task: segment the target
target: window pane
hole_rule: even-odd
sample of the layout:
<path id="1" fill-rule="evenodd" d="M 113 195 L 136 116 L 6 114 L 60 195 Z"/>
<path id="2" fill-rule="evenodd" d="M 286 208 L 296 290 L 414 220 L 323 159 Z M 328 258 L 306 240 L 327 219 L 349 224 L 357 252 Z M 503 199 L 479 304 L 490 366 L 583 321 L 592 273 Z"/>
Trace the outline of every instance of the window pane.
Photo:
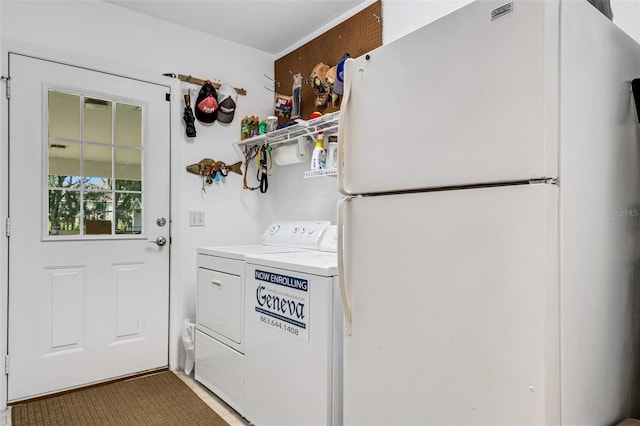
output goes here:
<path id="1" fill-rule="evenodd" d="M 141 161 L 142 153 L 140 150 L 126 149 L 120 149 L 116 148 L 115 152 L 116 166 L 115 170 L 116 176 L 116 189 L 120 190 L 135 191 L 141 191 L 142 187 L 141 182 L 142 178 Z"/>
<path id="2" fill-rule="evenodd" d="M 49 187 L 75 187 L 79 186 L 80 180 L 80 144 L 71 142 L 49 141 L 48 159 L 49 165 Z"/>
<path id="3" fill-rule="evenodd" d="M 85 234 L 91 235 L 104 234 L 112 234 L 111 225 L 113 217 L 113 210 L 112 193 L 108 192 L 84 192 L 84 218 Z"/>
<path id="4" fill-rule="evenodd" d="M 112 163 L 112 146 L 88 144 L 84 144 L 84 167 L 85 187 L 88 189 L 111 189 Z"/>
<path id="5" fill-rule="evenodd" d="M 116 189 L 118 190 L 131 191 L 136 191 L 140 192 L 141 190 L 141 181 L 135 180 L 117 180 L 116 183 Z"/>
<path id="6" fill-rule="evenodd" d="M 117 206 L 116 211 L 116 234 L 140 234 L 142 230 L 142 195 L 133 193 L 116 193 Z"/>
<path id="7" fill-rule="evenodd" d="M 51 175 L 50 175 L 49 174 L 49 179 L 48 184 L 49 188 L 79 188 L 80 182 L 80 177 L 78 176 Z"/>
<path id="8" fill-rule="evenodd" d="M 49 208 L 48 225 L 49 235 L 78 235 L 80 232 L 80 191 L 66 190 L 49 190 L 48 204 Z"/>
<path id="9" fill-rule="evenodd" d="M 112 101 L 110 101 L 94 98 L 85 98 L 84 107 L 84 141 L 97 142 L 111 144 L 112 142 Z"/>
<path id="10" fill-rule="evenodd" d="M 49 138 L 59 138 L 80 141 L 80 96 L 49 90 L 48 97 L 48 134 Z"/>
<path id="11" fill-rule="evenodd" d="M 118 103 L 116 106 L 116 134 L 115 143 L 116 145 L 133 147 L 138 148 L 142 147 L 142 107 L 138 106 Z"/>

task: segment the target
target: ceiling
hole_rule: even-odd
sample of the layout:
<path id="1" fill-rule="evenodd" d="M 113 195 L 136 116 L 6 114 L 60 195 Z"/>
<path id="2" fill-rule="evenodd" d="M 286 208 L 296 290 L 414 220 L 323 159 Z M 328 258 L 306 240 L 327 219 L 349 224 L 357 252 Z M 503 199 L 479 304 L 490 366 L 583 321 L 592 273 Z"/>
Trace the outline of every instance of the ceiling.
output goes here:
<path id="1" fill-rule="evenodd" d="M 348 12 L 354 13 L 373 2 L 369 0 L 195 0 L 103 0 L 103 1 L 169 22 L 207 33 L 211 35 L 260 50 L 272 54 L 279 54 Z"/>

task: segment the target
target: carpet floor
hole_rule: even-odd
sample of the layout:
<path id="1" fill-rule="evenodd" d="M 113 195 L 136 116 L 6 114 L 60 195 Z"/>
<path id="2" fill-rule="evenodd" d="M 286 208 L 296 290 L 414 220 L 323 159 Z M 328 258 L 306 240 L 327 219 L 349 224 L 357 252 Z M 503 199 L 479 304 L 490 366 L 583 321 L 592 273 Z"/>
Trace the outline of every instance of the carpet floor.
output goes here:
<path id="1" fill-rule="evenodd" d="M 198 397 L 183 381 L 170 371 L 154 374 L 94 387 L 65 394 L 12 406 L 11 410 L 12 426 L 67 425 L 124 425 L 152 425 L 157 426 L 190 425 L 226 426 L 228 424 Z"/>

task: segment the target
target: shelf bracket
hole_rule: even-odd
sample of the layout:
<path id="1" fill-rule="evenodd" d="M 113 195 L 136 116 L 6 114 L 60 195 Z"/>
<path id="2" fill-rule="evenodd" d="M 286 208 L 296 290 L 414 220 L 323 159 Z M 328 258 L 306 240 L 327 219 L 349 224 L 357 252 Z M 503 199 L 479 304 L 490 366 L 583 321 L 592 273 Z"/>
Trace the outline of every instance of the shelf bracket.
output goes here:
<path id="1" fill-rule="evenodd" d="M 305 145 L 309 143 L 313 143 L 313 139 L 312 136 L 308 135 L 303 135 L 298 138 L 298 142 L 297 147 L 298 145 L 298 153 L 299 155 L 303 155 L 307 152 L 306 147 Z"/>

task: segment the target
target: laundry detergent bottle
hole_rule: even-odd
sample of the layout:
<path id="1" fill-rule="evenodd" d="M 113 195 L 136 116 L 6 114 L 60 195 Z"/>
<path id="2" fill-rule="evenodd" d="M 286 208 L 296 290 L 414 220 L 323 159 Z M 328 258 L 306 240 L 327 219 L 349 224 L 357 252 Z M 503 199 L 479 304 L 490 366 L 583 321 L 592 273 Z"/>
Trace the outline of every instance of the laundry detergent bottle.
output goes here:
<path id="1" fill-rule="evenodd" d="M 323 136 L 323 132 L 318 132 L 318 137 L 312 154 L 311 165 L 311 170 L 320 170 L 326 168 L 326 157 L 327 153 L 324 147 Z"/>

